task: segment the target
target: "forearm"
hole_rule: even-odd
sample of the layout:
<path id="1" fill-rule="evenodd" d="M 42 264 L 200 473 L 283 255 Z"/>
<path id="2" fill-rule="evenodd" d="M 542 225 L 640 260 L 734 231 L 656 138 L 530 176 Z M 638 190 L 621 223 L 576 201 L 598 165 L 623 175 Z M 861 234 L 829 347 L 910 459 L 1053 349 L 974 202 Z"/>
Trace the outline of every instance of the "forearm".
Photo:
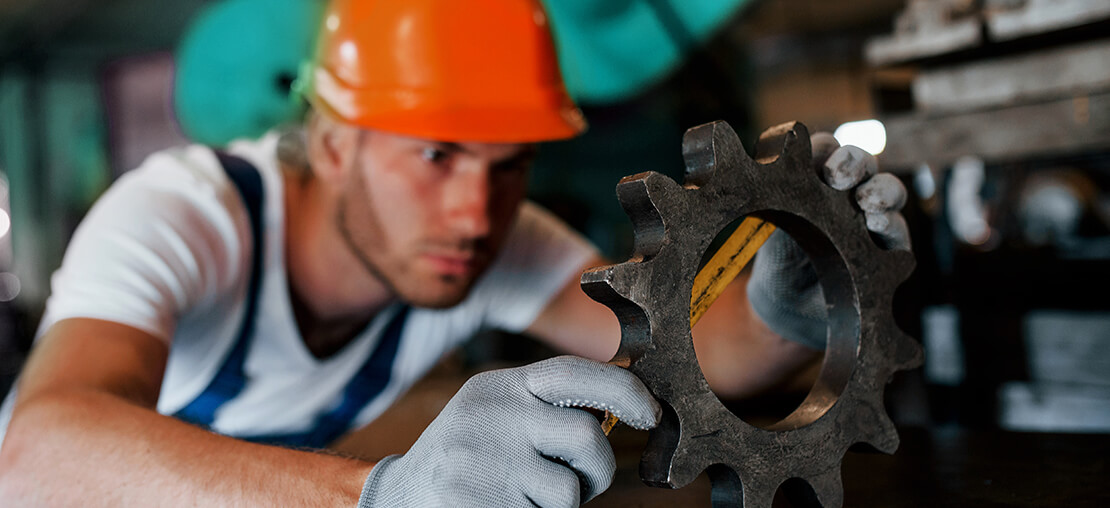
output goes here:
<path id="1" fill-rule="evenodd" d="M 821 352 L 783 338 L 767 327 L 750 306 L 744 287 L 747 277 L 741 277 L 731 284 L 693 329 L 694 343 L 699 362 L 707 381 L 717 394 L 726 398 L 742 398 L 758 394 L 790 383 L 809 366 L 819 359 Z"/>
<path id="2" fill-rule="evenodd" d="M 258 505 L 329 506 L 356 506 L 363 481 L 374 464 L 331 456 L 249 443 L 210 433 L 105 393 L 88 390 L 54 390 L 23 401 L 17 409 L 0 452 L 0 504 L 39 506 L 116 506 L 124 504 L 143 506 L 253 506 Z"/>

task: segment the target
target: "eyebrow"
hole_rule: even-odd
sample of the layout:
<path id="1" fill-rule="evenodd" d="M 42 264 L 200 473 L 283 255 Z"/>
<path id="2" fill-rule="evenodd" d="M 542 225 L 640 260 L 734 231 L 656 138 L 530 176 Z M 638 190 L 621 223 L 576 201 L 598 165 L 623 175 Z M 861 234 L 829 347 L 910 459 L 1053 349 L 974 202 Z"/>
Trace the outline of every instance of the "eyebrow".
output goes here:
<path id="1" fill-rule="evenodd" d="M 495 161 L 495 164 L 509 164 L 534 158 L 538 152 L 538 147 L 534 144 L 525 144 L 519 151 L 504 159 Z M 440 141 L 433 142 L 439 150 L 453 153 L 476 154 L 458 142 Z"/>
<path id="2" fill-rule="evenodd" d="M 461 144 L 454 142 L 450 142 L 436 141 L 432 143 L 439 149 L 448 152 L 456 152 L 471 153 L 464 148 Z"/>

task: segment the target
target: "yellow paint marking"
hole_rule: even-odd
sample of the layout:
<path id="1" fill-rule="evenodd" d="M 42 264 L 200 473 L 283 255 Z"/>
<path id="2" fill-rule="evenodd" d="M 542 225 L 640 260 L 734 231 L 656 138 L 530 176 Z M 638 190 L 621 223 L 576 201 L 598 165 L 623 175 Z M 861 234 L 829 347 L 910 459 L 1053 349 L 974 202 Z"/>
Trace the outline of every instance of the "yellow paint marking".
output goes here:
<path id="1" fill-rule="evenodd" d="M 723 292 L 728 285 L 743 269 L 776 228 L 773 224 L 753 217 L 746 217 L 710 260 L 696 275 L 691 295 L 690 316 L 690 324 L 691 328 L 696 324 L 712 304 Z M 611 413 L 607 411 L 601 424 L 603 431 L 607 436 L 620 420 Z"/>

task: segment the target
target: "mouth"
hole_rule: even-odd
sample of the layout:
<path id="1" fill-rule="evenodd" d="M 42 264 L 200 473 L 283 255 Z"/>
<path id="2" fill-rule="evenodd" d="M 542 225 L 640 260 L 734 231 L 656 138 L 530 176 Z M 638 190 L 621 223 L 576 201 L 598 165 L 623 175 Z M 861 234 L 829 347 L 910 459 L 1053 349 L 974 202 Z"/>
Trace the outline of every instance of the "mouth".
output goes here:
<path id="1" fill-rule="evenodd" d="M 474 273 L 477 269 L 479 265 L 479 258 L 475 254 L 427 253 L 421 256 L 432 268 L 438 275 L 455 276 L 468 276 Z"/>

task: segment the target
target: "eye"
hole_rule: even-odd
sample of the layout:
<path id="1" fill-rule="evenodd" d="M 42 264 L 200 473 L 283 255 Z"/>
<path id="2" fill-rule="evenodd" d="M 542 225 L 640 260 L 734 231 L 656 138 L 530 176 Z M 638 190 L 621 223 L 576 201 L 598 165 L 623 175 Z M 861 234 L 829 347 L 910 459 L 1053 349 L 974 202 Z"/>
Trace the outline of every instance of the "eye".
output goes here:
<path id="1" fill-rule="evenodd" d="M 421 158 L 428 162 L 437 164 L 445 162 L 449 158 L 449 153 L 438 148 L 429 146 L 430 147 L 424 147 L 421 151 Z"/>

